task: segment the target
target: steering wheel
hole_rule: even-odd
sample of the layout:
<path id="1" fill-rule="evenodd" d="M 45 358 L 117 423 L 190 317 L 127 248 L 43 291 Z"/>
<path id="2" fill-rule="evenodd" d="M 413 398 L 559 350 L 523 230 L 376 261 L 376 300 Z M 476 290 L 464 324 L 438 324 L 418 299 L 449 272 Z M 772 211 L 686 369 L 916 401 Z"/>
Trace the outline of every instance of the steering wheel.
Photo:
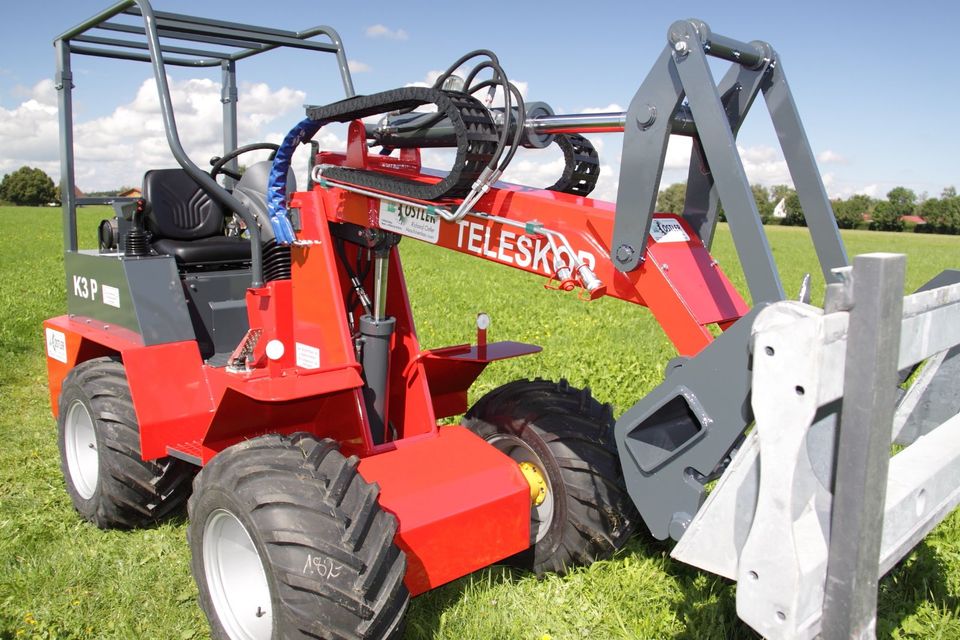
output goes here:
<path id="1" fill-rule="evenodd" d="M 242 154 L 253 151 L 268 149 L 274 152 L 268 157 L 271 161 L 279 148 L 279 144 L 264 142 L 245 145 L 237 148 L 225 154 L 221 157 L 212 157 L 210 160 L 211 168 L 208 174 L 215 179 L 220 172 L 236 180 L 241 180 L 241 174 L 232 170 L 225 168 L 225 165 Z"/>

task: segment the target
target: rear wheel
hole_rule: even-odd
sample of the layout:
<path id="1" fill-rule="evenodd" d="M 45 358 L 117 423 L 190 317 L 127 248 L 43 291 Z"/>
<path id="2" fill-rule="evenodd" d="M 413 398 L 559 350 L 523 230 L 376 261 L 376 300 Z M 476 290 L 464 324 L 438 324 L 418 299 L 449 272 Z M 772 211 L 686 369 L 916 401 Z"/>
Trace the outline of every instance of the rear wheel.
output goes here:
<path id="1" fill-rule="evenodd" d="M 357 471 L 358 459 L 342 457 L 332 439 L 319 440 L 307 433 L 290 436 L 268 435 L 243 442 L 218 453 L 198 475 L 189 505 L 188 538 L 192 554 L 192 570 L 200 592 L 200 603 L 209 621 L 213 638 L 239 640 L 342 638 L 371 639 L 399 637 L 409 596 L 403 582 L 407 559 L 394 542 L 397 520 L 378 506 L 379 487 L 366 482 Z"/>
<path id="2" fill-rule="evenodd" d="M 510 559 L 509 563 L 542 574 L 549 571 L 562 573 L 573 566 L 609 557 L 626 543 L 636 526 L 638 516 L 625 488 L 613 438 L 613 421 L 611 409 L 592 398 L 588 389 L 581 390 L 569 386 L 565 381 L 524 380 L 513 382 L 493 390 L 478 401 L 464 416 L 464 425 L 517 462 L 531 487 L 531 548 Z"/>
<path id="3" fill-rule="evenodd" d="M 58 439 L 62 468 L 67 490 L 77 511 L 84 517 L 102 528 L 130 528 L 149 524 L 182 507 L 189 493 L 193 470 L 190 464 L 171 458 L 147 461 L 141 459 L 139 429 L 122 363 L 112 358 L 98 358 L 84 362 L 73 369 L 65 379 L 59 400 Z"/>

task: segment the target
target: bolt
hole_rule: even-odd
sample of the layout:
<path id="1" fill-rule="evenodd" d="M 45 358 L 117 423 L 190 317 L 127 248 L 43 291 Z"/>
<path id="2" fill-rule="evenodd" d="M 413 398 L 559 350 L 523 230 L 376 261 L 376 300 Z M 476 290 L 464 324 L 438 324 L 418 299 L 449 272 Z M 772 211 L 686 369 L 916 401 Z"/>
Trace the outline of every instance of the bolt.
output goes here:
<path id="1" fill-rule="evenodd" d="M 646 107 L 646 112 L 645 114 L 641 111 L 636 118 L 637 125 L 642 129 L 647 129 L 655 122 L 657 114 L 656 107 L 648 104 Z"/>
<path id="2" fill-rule="evenodd" d="M 664 263 L 662 266 L 662 271 L 667 272 L 665 271 L 669 271 L 669 264 Z"/>
<path id="3" fill-rule="evenodd" d="M 616 254 L 616 258 L 619 262 L 624 263 L 628 263 L 635 252 L 631 246 L 625 244 L 621 244 L 617 249 Z"/>
<path id="4" fill-rule="evenodd" d="M 686 40 L 678 40 L 674 45 L 674 49 L 677 53 L 684 54 L 687 52 L 688 46 Z"/>
<path id="5" fill-rule="evenodd" d="M 257 608 L 256 615 L 259 619 L 259 617 L 263 617 L 267 613 L 261 608 L 263 607 L 258 606 Z"/>

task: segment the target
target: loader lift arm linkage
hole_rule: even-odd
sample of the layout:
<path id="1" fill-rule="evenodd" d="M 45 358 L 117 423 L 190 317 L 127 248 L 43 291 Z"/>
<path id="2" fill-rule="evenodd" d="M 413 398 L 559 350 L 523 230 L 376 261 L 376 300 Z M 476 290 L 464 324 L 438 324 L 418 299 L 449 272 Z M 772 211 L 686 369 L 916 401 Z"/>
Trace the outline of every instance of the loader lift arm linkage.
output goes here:
<path id="1" fill-rule="evenodd" d="M 501 559 L 541 572 L 611 555 L 629 536 L 638 515 L 656 539 L 675 538 L 674 558 L 738 581 L 739 617 L 770 638 L 869 636 L 875 616 L 876 581 L 960 501 L 957 372 L 960 367 L 960 272 L 946 272 L 911 297 L 902 298 L 903 260 L 889 255 L 860 256 L 851 269 L 779 56 L 767 43 L 736 41 L 691 18 L 671 24 L 662 53 L 623 113 L 557 115 L 547 103 L 525 102 L 493 52 L 479 49 L 459 58 L 432 85 L 356 96 L 340 36 L 327 26 L 296 32 L 154 11 L 147 0 L 124 0 L 56 38 L 68 314 L 45 322 L 51 407 L 61 429 L 68 489 L 79 512 L 100 525 L 146 523 L 187 497 L 180 489 L 131 515 L 95 489 L 99 475 L 71 467 L 112 453 L 96 446 L 98 376 L 134 408 L 124 418 L 133 473 L 162 482 L 185 477 L 182 465 L 214 465 L 197 478 L 188 533 L 204 612 L 230 633 L 266 639 L 287 629 L 283 588 L 314 593 L 327 604 L 308 633 L 376 637 L 398 633 L 407 599 Z M 538 275 L 551 287 L 591 300 L 607 296 L 649 308 L 678 352 L 662 383 L 613 422 L 611 410 L 565 382 L 519 381 L 496 389 L 467 410 L 467 391 L 488 363 L 540 351 L 538 345 L 486 341 L 487 317 L 478 317 L 477 344 L 423 350 L 418 343 L 397 244 L 401 235 Z M 244 220 L 250 252 L 197 264 L 162 248 L 164 239 L 234 250 L 245 241 L 221 219 L 210 236 L 160 237 L 162 206 L 142 200 L 75 197 L 71 55 L 151 62 L 167 141 L 187 187 L 176 216 L 207 200 Z M 238 179 L 236 155 L 265 144 L 238 147 L 236 62 L 281 47 L 335 54 L 346 99 L 311 107 L 267 162 L 257 163 Z M 786 298 L 735 141 L 741 124 L 762 93 L 797 192 L 828 290 L 824 311 Z M 165 65 L 221 68 L 224 156 L 208 175 L 186 155 L 177 132 Z M 563 176 L 546 189 L 499 182 L 519 146 L 536 149 L 557 143 L 564 156 Z M 688 136 L 693 143 L 683 212 L 654 212 L 670 135 Z M 599 177 L 600 159 L 584 133 L 624 133 L 616 204 L 588 198 Z M 100 251 L 78 251 L 76 206 L 113 202 L 119 243 L 102 235 Z M 749 306 L 710 254 L 722 201 L 752 302 Z M 244 562 L 234 543 L 247 544 L 247 577 L 260 572 L 262 585 L 237 599 L 222 577 Z M 349 123 L 345 151 L 321 150 L 311 137 L 332 122 Z M 419 151 L 426 148 L 454 148 L 457 156 L 448 172 L 423 168 Z M 295 150 L 310 143 L 308 189 L 296 190 L 289 168 Z M 920 363 L 928 363 L 894 411 L 886 390 Z M 888 463 L 890 416 L 898 443 L 911 445 Z M 718 84 L 707 65 L 710 56 L 732 64 Z M 273 538 L 281 552 L 266 552 L 247 530 Z M 438 419 L 466 413 L 462 426 L 438 426 Z M 299 488 L 280 497 L 270 477 Z M 285 586 L 271 588 L 263 574 L 268 568 Z M 604 476 L 600 489 L 577 484 Z M 455 72 L 480 57 L 464 79 Z M 276 512 L 281 525 L 259 527 Z M 309 500 L 282 516 L 301 494 Z M 216 498 L 246 483 L 229 501 Z M 235 506 L 253 494 L 248 513 Z M 589 492 L 597 502 L 576 505 Z"/>
<path id="2" fill-rule="evenodd" d="M 648 306 L 681 355 L 695 356 L 673 371 L 667 381 L 625 413 L 617 423 L 618 445 L 629 489 L 648 527 L 657 538 L 680 537 L 705 498 L 704 484 L 720 474 L 753 418 L 741 409 L 749 394 L 749 322 L 734 324 L 748 309 L 707 252 L 717 223 L 718 204 L 722 199 L 754 304 L 753 317 L 766 305 L 784 299 L 784 292 L 736 145 L 735 136 L 755 99 L 762 91 L 796 187 L 826 282 L 837 282 L 834 271 L 848 262 L 827 196 L 780 62 L 772 48 L 763 42 L 743 43 L 712 32 L 702 21 L 684 20 L 670 26 L 666 46 L 624 114 L 557 116 L 548 111 L 525 119 L 506 108 L 500 128 L 542 136 L 623 130 L 624 136 L 617 206 L 505 185 L 490 190 L 464 211 L 463 201 L 448 206 L 408 197 L 438 180 L 419 172 L 418 158 L 406 166 L 370 162 L 364 139 L 397 146 L 438 145 L 451 122 L 431 114 L 426 125 L 420 122 L 351 127 L 347 154 L 321 154 L 314 175 L 328 220 L 398 230 L 380 222 L 385 202 L 436 219 L 436 235 L 419 239 L 550 277 L 585 289 L 591 298 L 605 294 Z M 693 137 L 685 211 L 679 217 L 653 213 L 670 133 Z M 328 108 L 308 107 L 311 133 L 328 122 L 375 114 L 377 100 L 388 102 L 379 112 L 395 107 L 396 91 L 374 96 L 345 101 Z M 513 247 L 538 234 L 548 234 L 530 261 L 518 259 Z M 732 66 L 717 86 L 707 64 L 708 55 L 730 61 Z M 294 196 L 290 207 L 313 211 L 315 194 Z M 287 166 L 278 157 L 273 176 L 286 176 Z M 728 370 L 722 390 L 715 385 L 717 370 Z M 714 341 L 709 324 L 730 330 Z M 282 183 L 271 191 L 283 193 Z"/>

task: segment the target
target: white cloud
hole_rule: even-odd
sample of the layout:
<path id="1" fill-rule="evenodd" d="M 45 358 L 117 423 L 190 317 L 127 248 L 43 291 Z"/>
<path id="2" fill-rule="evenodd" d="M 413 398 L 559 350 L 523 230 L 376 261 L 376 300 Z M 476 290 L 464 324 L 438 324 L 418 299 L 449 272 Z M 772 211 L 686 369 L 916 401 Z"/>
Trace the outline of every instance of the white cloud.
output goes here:
<path id="1" fill-rule="evenodd" d="M 608 113 L 623 112 L 627 110 L 617 103 L 612 103 L 604 107 L 590 107 L 582 109 L 581 113 Z"/>
<path id="2" fill-rule="evenodd" d="M 141 85 L 133 98 L 104 117 L 75 123 L 76 182 L 82 190 L 93 191 L 139 184 L 145 171 L 152 168 L 176 166 L 167 144 L 162 124 L 154 81 L 150 78 Z M 0 173 L 6 173 L 26 164 L 42 168 L 57 180 L 59 175 L 57 110 L 52 82 L 44 79 L 31 89 L 29 98 L 12 110 L 0 108 L 0 138 L 4 151 L 0 163 Z M 206 78 L 170 82 L 179 136 L 189 156 L 204 169 L 210 156 L 222 154 L 220 85 Z M 238 107 L 238 133 L 241 144 L 264 140 L 266 127 L 292 125 L 297 118 L 293 113 L 305 101 L 305 93 L 284 87 L 274 90 L 265 83 L 241 83 Z"/>
<path id="3" fill-rule="evenodd" d="M 397 40 L 408 40 L 408 33 L 402 29 L 392 29 L 382 24 L 376 24 L 366 28 L 365 32 L 367 37 L 374 38 L 383 38 Z"/>
<path id="4" fill-rule="evenodd" d="M 25 165 L 36 167 L 55 175 L 59 174 L 57 107 L 49 99 L 49 90 L 53 89 L 53 82 L 45 79 L 23 94 L 27 99 L 15 108 L 11 109 L 0 108 L 0 147 L 3 151 L 0 155 L 0 173 L 7 173 Z"/>
<path id="5" fill-rule="evenodd" d="M 368 64 L 361 61 L 355 60 L 348 60 L 348 67 L 351 73 L 361 73 L 368 72 L 372 71 L 372 67 Z"/>
<path id="6" fill-rule="evenodd" d="M 832 150 L 825 150 L 817 155 L 817 161 L 821 164 L 842 164 L 846 163 L 846 158 L 840 154 Z"/>
<path id="7" fill-rule="evenodd" d="M 772 147 L 764 145 L 749 147 L 742 147 L 738 145 L 738 149 L 748 181 L 752 184 L 786 184 L 793 185 L 785 159 L 778 150 Z"/>
<path id="8" fill-rule="evenodd" d="M 416 81 L 405 84 L 408 87 L 414 86 L 415 87 L 432 87 L 443 71 L 438 70 L 429 70 L 423 80 Z"/>

